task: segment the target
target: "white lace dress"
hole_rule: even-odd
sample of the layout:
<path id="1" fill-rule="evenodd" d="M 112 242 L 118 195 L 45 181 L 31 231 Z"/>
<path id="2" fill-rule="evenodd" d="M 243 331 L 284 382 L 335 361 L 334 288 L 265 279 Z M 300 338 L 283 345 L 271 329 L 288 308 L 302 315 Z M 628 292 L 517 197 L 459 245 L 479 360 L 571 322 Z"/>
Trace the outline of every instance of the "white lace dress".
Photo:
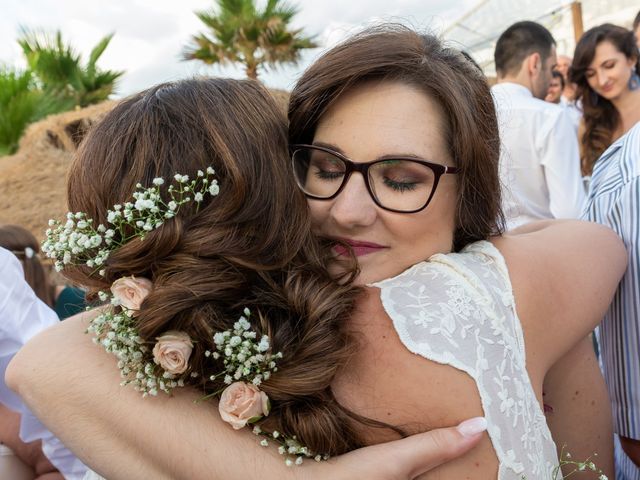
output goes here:
<path id="1" fill-rule="evenodd" d="M 525 349 L 521 325 L 516 313 L 511 284 L 504 258 L 490 242 L 482 241 L 467 246 L 461 253 L 438 254 L 395 277 L 372 285 L 379 288 L 383 306 L 390 317 L 402 343 L 412 352 L 428 359 L 464 371 L 476 382 L 485 416 L 488 422 L 488 433 L 499 460 L 499 480 L 548 480 L 558 463 L 556 448 L 526 371 Z"/>

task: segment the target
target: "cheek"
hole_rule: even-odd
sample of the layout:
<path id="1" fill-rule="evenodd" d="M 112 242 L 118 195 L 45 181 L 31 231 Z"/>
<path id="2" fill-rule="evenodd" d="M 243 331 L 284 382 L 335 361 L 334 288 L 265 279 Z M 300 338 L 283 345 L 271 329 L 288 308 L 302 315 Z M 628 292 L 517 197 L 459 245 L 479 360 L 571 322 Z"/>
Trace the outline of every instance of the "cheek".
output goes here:
<path id="1" fill-rule="evenodd" d="M 309 211 L 312 223 L 313 229 L 317 231 L 325 224 L 328 218 L 332 202 L 330 201 L 317 201 L 309 200 L 308 203 Z"/>

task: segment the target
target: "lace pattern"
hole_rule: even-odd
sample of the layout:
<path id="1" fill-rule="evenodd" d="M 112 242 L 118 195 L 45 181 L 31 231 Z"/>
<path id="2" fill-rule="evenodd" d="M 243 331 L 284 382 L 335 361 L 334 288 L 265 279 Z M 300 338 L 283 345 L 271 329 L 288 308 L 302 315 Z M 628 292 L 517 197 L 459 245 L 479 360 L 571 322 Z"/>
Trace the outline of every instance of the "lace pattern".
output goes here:
<path id="1" fill-rule="evenodd" d="M 428 261 L 416 265 L 396 277 L 372 285 L 379 288 L 383 306 L 390 317 L 402 343 L 412 352 L 432 361 L 451 366 L 467 373 L 476 382 L 485 416 L 488 422 L 488 432 L 499 462 L 499 480 L 550 479 L 553 468 L 558 465 L 556 448 L 526 371 L 526 359 L 522 329 L 516 313 L 511 284 L 504 258 L 490 242 L 482 241 L 470 245 L 459 253 L 433 255 Z"/>

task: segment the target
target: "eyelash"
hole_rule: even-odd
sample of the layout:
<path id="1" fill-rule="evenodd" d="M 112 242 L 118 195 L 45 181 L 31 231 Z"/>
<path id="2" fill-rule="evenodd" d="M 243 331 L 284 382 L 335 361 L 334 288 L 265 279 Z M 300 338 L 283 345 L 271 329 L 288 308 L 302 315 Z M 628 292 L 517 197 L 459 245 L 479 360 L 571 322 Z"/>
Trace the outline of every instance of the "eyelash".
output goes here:
<path id="1" fill-rule="evenodd" d="M 413 183 L 396 182 L 385 177 L 384 180 L 385 185 L 396 191 L 402 192 L 415 190 L 417 184 Z"/>

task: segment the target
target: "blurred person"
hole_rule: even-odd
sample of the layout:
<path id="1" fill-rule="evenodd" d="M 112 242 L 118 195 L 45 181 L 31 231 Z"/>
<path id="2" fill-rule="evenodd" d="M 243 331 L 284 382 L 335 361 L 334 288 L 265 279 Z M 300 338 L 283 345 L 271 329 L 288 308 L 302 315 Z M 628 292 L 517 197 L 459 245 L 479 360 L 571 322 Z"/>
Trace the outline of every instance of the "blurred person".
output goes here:
<path id="1" fill-rule="evenodd" d="M 576 86 L 569 81 L 569 69 L 572 62 L 572 58 L 566 55 L 557 55 L 557 64 L 555 68 L 556 71 L 560 72 L 564 80 L 564 82 L 561 99 L 563 103 L 569 103 L 573 102 L 575 95 L 575 90 Z"/>
<path id="2" fill-rule="evenodd" d="M 580 144 L 581 168 L 583 175 L 590 175 L 596 161 L 612 143 L 634 126 L 640 119 L 640 69 L 638 48 L 632 32 L 624 28 L 610 24 L 604 24 L 586 31 L 577 44 L 574 58 L 570 71 L 570 78 L 577 86 L 577 101 L 581 102 L 583 113 L 583 121 L 579 130 Z"/>
<path id="3" fill-rule="evenodd" d="M 575 102 L 576 85 L 569 80 L 568 72 L 572 61 L 571 57 L 564 55 L 558 55 L 558 62 L 555 71 L 560 72 L 563 78 L 563 88 L 559 103 L 566 109 L 572 121 L 577 136 L 578 130 L 582 115 L 580 104 Z"/>
<path id="4" fill-rule="evenodd" d="M 545 101 L 556 104 L 560 104 L 562 94 L 564 87 L 564 79 L 561 73 L 555 70 L 552 73 L 553 76 L 550 82 Z"/>
<path id="5" fill-rule="evenodd" d="M 26 282 L 21 264 L 12 253 L 0 246 L 0 401 L 6 408 L 1 409 L 2 421 L 0 421 L 0 440 L 11 448 L 15 454 L 31 467 L 37 475 L 54 474 L 53 464 L 68 480 L 80 480 L 86 472 L 86 467 L 61 444 L 32 414 L 12 391 L 8 389 L 4 379 L 5 370 L 13 357 L 25 342 L 41 331 L 59 322 L 55 312 L 41 301 Z M 0 470 L 0 478 L 9 480 Z"/>
<path id="6" fill-rule="evenodd" d="M 500 172 L 503 189 L 503 205 L 509 229 L 534 220 L 556 218 L 579 218 L 586 198 L 580 174 L 578 145 L 573 124 L 567 112 L 562 107 L 544 101 L 552 78 L 556 60 L 555 40 L 546 28 L 534 22 L 517 22 L 499 36 L 494 53 L 498 83 L 492 87 L 498 118 L 502 148 L 500 159 Z"/>
<path id="7" fill-rule="evenodd" d="M 56 312 L 60 320 L 67 318 L 83 311 L 86 307 L 84 291 L 81 289 L 64 285 L 54 285 L 51 281 L 46 268 L 40 260 L 40 246 L 34 235 L 26 229 L 18 225 L 0 225 L 0 246 L 12 252 L 21 262 L 26 280 L 39 298 Z"/>
<path id="8" fill-rule="evenodd" d="M 615 450 L 620 479 L 640 480 L 640 295 L 638 289 L 640 277 L 640 84 L 637 46 L 631 31 L 609 24 L 605 24 L 586 31 L 578 43 L 571 73 L 578 86 L 578 94 L 584 105 L 584 125 L 582 129 L 583 167 L 589 174 L 592 170 L 591 187 L 585 217 L 613 228 L 622 238 L 628 250 L 628 268 L 621 282 L 613 302 L 598 331 L 603 370 L 611 398 L 615 432 L 619 435 L 621 448 Z"/>

